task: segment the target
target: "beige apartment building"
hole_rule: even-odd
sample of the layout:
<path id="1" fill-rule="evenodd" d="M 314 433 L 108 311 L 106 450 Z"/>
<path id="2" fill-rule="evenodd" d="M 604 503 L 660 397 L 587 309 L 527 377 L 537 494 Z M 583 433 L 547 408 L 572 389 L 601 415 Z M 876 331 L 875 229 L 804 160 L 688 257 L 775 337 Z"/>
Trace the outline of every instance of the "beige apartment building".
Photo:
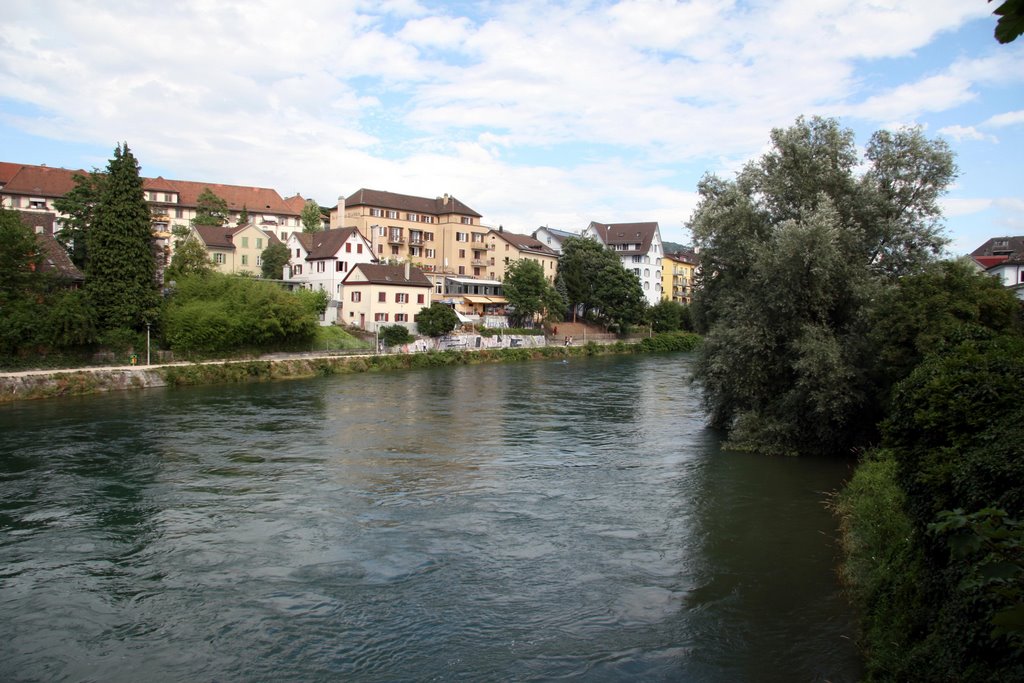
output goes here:
<path id="1" fill-rule="evenodd" d="M 480 277 L 487 277 L 489 262 L 486 238 L 490 229 L 481 225 L 481 215 L 454 197 L 446 194 L 433 199 L 363 188 L 346 198 L 339 198 L 339 204 L 331 213 L 331 227 L 355 227 L 371 241 L 375 257 L 383 262 L 410 262 L 425 271 Z"/>
<path id="2" fill-rule="evenodd" d="M 431 304 L 432 283 L 421 270 L 407 262 L 403 265 L 372 264 L 362 263 L 354 265 L 342 282 L 341 301 L 339 320 L 342 324 L 353 325 L 368 331 L 375 331 L 384 326 L 401 324 L 415 331 L 414 319 L 421 309 Z"/>
<path id="3" fill-rule="evenodd" d="M 192 236 L 200 240 L 209 254 L 215 268 L 219 272 L 227 274 L 241 274 L 260 275 L 262 267 L 262 252 L 277 237 L 272 233 L 267 233 L 251 224 L 234 227 L 206 226 L 193 226 L 191 230 Z"/>
<path id="4" fill-rule="evenodd" d="M 504 281 L 506 270 L 511 263 L 521 259 L 531 260 L 540 264 L 548 281 L 553 283 L 558 263 L 558 253 L 532 236 L 509 232 L 499 228 L 488 233 L 486 242 L 488 258 L 488 278 L 492 280 Z"/>

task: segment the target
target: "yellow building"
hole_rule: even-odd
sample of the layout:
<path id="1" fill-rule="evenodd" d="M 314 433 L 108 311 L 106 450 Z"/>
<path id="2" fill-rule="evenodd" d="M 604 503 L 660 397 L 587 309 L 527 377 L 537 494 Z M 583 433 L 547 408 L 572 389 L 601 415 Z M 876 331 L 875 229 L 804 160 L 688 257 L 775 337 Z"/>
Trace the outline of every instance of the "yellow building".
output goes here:
<path id="1" fill-rule="evenodd" d="M 697 266 L 697 256 L 692 253 L 683 252 L 675 254 L 666 254 L 663 259 L 662 280 L 662 300 L 670 300 L 685 304 L 692 303 L 694 276 Z"/>
<path id="2" fill-rule="evenodd" d="M 488 233 L 486 242 L 488 258 L 488 278 L 492 280 L 504 281 L 506 269 L 512 262 L 522 259 L 532 260 L 540 264 L 549 283 L 553 283 L 558 263 L 558 253 L 532 236 L 509 232 L 499 228 Z"/>
<path id="3" fill-rule="evenodd" d="M 481 225 L 481 215 L 452 196 L 446 195 L 433 199 L 367 189 L 361 189 L 346 198 L 339 198 L 339 204 L 331 213 L 331 227 L 355 227 L 372 242 L 375 257 L 381 261 L 394 262 L 408 261 L 425 271 L 482 277 L 486 276 L 489 261 L 485 239 L 489 229 Z"/>
<path id="4" fill-rule="evenodd" d="M 247 273 L 257 275 L 261 273 L 262 263 L 261 259 L 262 253 L 274 237 L 251 224 L 233 227 L 209 226 L 193 226 L 190 231 L 206 248 L 217 271 L 227 274 Z"/>

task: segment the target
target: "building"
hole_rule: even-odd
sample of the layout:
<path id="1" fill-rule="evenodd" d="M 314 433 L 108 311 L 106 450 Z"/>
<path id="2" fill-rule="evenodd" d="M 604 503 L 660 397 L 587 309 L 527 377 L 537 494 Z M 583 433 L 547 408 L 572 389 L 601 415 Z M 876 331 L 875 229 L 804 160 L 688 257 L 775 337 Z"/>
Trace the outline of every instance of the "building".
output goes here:
<path id="1" fill-rule="evenodd" d="M 504 328 L 509 326 L 506 311 L 507 299 L 504 295 L 502 282 L 494 280 L 466 277 L 456 275 L 431 273 L 427 276 L 433 281 L 434 291 L 434 300 L 452 307 L 463 324 L 479 325 L 490 328 Z"/>
<path id="2" fill-rule="evenodd" d="M 488 278 L 492 280 L 504 281 L 506 270 L 511 263 L 521 259 L 532 260 L 540 265 L 548 282 L 553 284 L 558 264 L 558 253 L 531 236 L 509 232 L 500 228 L 496 230 L 491 230 L 487 235 L 486 242 L 488 258 Z"/>
<path id="3" fill-rule="evenodd" d="M 484 277 L 487 271 L 488 259 L 485 238 L 490 229 L 481 225 L 481 215 L 448 193 L 434 199 L 361 188 L 347 198 L 339 198 L 338 206 L 331 211 L 331 227 L 355 227 L 371 241 L 375 256 L 382 262 L 410 262 L 425 271 Z"/>
<path id="4" fill-rule="evenodd" d="M 970 254 L 976 264 L 987 273 L 1000 279 L 1005 287 L 1012 288 L 1018 298 L 1024 299 L 1024 236 L 1005 236 L 990 239 Z"/>
<path id="5" fill-rule="evenodd" d="M 273 232 L 267 233 L 251 224 L 246 224 L 241 226 L 194 226 L 190 227 L 191 235 L 203 244 L 209 254 L 216 270 L 226 274 L 246 274 L 260 275 L 262 265 L 262 252 L 272 241 L 277 239 Z"/>
<path id="6" fill-rule="evenodd" d="M 414 318 L 422 308 L 431 305 L 433 284 L 421 270 L 407 262 L 402 265 L 362 263 L 355 264 L 342 281 L 342 297 L 339 321 L 370 331 L 376 331 L 383 326 L 400 324 L 415 332 Z"/>
<path id="7" fill-rule="evenodd" d="M 349 271 L 358 264 L 368 264 L 374 261 L 371 245 L 356 228 L 337 228 L 313 233 L 293 232 L 288 236 L 289 261 L 284 278 L 309 289 L 329 292 L 330 298 L 323 322 L 330 324 L 338 320 L 338 312 L 341 308 L 342 284 Z"/>
<path id="8" fill-rule="evenodd" d="M 226 202 L 229 216 L 228 222 L 235 225 L 244 212 L 249 217 L 247 222 L 260 229 L 273 232 L 284 242 L 288 232 L 301 229 L 301 209 L 307 201 L 296 195 L 285 201 L 275 190 L 268 188 L 143 177 L 144 196 L 151 209 L 154 231 L 167 232 L 176 225 L 188 226 L 196 214 L 198 196 L 208 189 Z M 76 186 L 74 179 L 75 174 L 88 175 L 87 171 L 5 162 L 0 162 L 0 207 L 30 211 L 48 211 L 57 213 L 58 223 L 62 217 L 52 202 L 64 196 Z"/>
<path id="9" fill-rule="evenodd" d="M 546 226 L 542 226 L 534 231 L 531 236 L 560 255 L 562 248 L 562 243 L 567 239 L 573 237 L 580 237 L 580 235 L 572 232 L 550 228 Z"/>
<path id="10" fill-rule="evenodd" d="M 658 303 L 662 297 L 662 266 L 663 250 L 659 224 L 655 222 L 608 224 L 592 222 L 582 231 L 581 236 L 597 240 L 618 255 L 623 266 L 638 276 L 644 296 L 650 305 Z"/>
<path id="11" fill-rule="evenodd" d="M 681 252 L 674 254 L 666 254 L 662 261 L 662 294 L 663 300 L 669 300 L 684 304 L 692 303 L 694 278 L 698 264 L 697 256 L 692 252 Z"/>

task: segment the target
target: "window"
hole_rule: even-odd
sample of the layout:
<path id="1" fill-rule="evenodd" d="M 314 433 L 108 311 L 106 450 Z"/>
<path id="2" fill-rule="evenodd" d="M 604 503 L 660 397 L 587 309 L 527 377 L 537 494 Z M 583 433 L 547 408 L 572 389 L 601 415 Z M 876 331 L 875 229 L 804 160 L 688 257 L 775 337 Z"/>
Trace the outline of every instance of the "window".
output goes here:
<path id="1" fill-rule="evenodd" d="M 510 246 L 507 242 L 505 245 L 505 251 L 509 251 L 510 250 Z"/>
<path id="2" fill-rule="evenodd" d="M 345 250 L 347 253 L 351 253 L 352 251 L 352 247 L 351 243 L 346 243 L 345 246 Z"/>
<path id="3" fill-rule="evenodd" d="M 464 249 L 460 249 L 458 253 L 460 259 L 461 258 L 465 258 L 466 254 L 466 250 Z"/>
<path id="4" fill-rule="evenodd" d="M 261 255 L 258 255 L 256 265 L 261 267 L 263 264 Z"/>
<path id="5" fill-rule="evenodd" d="M 417 303 L 420 304 L 424 304 L 425 302 L 425 295 L 423 294 L 418 294 L 417 297 Z"/>
<path id="6" fill-rule="evenodd" d="M 456 232 L 456 241 L 461 242 L 469 242 L 469 234 L 462 232 Z"/>
<path id="7" fill-rule="evenodd" d="M 300 250 L 301 249 L 297 248 L 295 250 L 295 256 L 296 258 L 300 257 Z"/>
<path id="8" fill-rule="evenodd" d="M 433 241 L 434 239 L 434 233 L 432 232 L 423 232 L 423 240 L 426 241 Z"/>
<path id="9" fill-rule="evenodd" d="M 243 236 L 241 239 L 241 245 L 244 249 L 249 247 L 249 238 Z"/>
<path id="10" fill-rule="evenodd" d="M 244 265 L 248 265 L 248 255 L 243 254 L 241 257 L 241 263 L 244 267 Z"/>
<path id="11" fill-rule="evenodd" d="M 412 213 L 408 213 L 407 216 L 407 220 L 413 222 L 418 222 L 419 218 L 418 214 Z"/>
<path id="12" fill-rule="evenodd" d="M 640 275 L 640 269 L 638 268 L 633 268 L 632 270 L 635 275 L 639 277 Z"/>
<path id="13" fill-rule="evenodd" d="M 183 209 L 179 208 L 175 208 L 174 213 L 175 214 L 175 218 L 183 218 Z"/>
<path id="14" fill-rule="evenodd" d="M 357 253 L 359 253 L 359 254 L 363 253 L 363 247 L 362 243 L 357 243 Z"/>
<path id="15" fill-rule="evenodd" d="M 382 217 L 383 213 L 382 209 L 378 208 L 371 208 L 370 211 L 370 215 L 374 217 Z"/>
<path id="16" fill-rule="evenodd" d="M 395 303 L 409 303 L 409 295 L 406 293 L 395 293 Z"/>
<path id="17" fill-rule="evenodd" d="M 642 257 L 638 255 L 634 255 L 632 258 L 632 262 L 635 263 L 641 263 L 642 261 Z"/>
<path id="18" fill-rule="evenodd" d="M 293 275 L 301 275 L 302 273 L 302 266 L 300 265 L 296 265 L 293 269 Z"/>
<path id="19" fill-rule="evenodd" d="M 375 322 L 388 322 L 388 313 L 375 313 Z"/>
<path id="20" fill-rule="evenodd" d="M 420 217 L 422 218 L 422 222 L 427 223 L 433 223 L 434 221 L 434 217 L 432 216 L 427 215 Z"/>
<path id="21" fill-rule="evenodd" d="M 417 257 L 421 256 L 421 248 L 417 246 L 412 246 L 414 247 L 410 247 L 410 256 L 413 257 Z"/>
<path id="22" fill-rule="evenodd" d="M 425 249 L 425 256 L 428 258 L 435 258 L 435 250 L 430 248 L 426 248 L 428 249 Z"/>
<path id="23" fill-rule="evenodd" d="M 325 272 L 326 268 L 325 263 L 324 261 L 318 261 L 316 265 L 316 271 L 319 272 Z"/>
<path id="24" fill-rule="evenodd" d="M 399 255 L 399 247 L 397 246 L 392 246 L 391 249 L 391 253 L 394 257 Z"/>
<path id="25" fill-rule="evenodd" d="M 644 269 L 644 277 L 650 277 L 650 270 L 648 269 Z"/>
<path id="26" fill-rule="evenodd" d="M 29 208 L 36 209 L 46 209 L 46 203 L 44 199 L 36 199 L 34 198 L 29 200 Z"/>
<path id="27" fill-rule="evenodd" d="M 377 226 L 378 228 L 378 236 L 383 237 L 387 236 L 387 228 L 384 226 Z"/>
<path id="28" fill-rule="evenodd" d="M 256 248 L 258 249 L 262 249 L 263 247 L 263 239 L 261 238 L 256 238 Z"/>
<path id="29" fill-rule="evenodd" d="M 471 217 L 466 216 L 462 216 L 461 219 L 461 223 L 464 224 L 472 224 L 472 221 Z"/>
<path id="30" fill-rule="evenodd" d="M 490 266 L 494 266 L 495 265 L 495 261 L 494 257 L 491 257 L 489 260 L 489 264 Z"/>
<path id="31" fill-rule="evenodd" d="M 361 302 L 361 292 L 357 291 L 355 291 L 351 293 L 351 300 L 353 303 L 357 303 Z"/>
<path id="32" fill-rule="evenodd" d="M 386 292 L 382 292 L 384 291 L 378 293 L 378 302 L 386 302 Z"/>
<path id="33" fill-rule="evenodd" d="M 392 219 L 398 219 L 399 217 L 399 212 L 396 210 L 388 210 L 387 213 L 387 218 Z"/>
<path id="34" fill-rule="evenodd" d="M 225 255 L 219 252 L 214 254 L 214 262 L 217 264 L 225 264 Z"/>
<path id="35" fill-rule="evenodd" d="M 383 253 L 383 245 L 377 245 L 377 248 L 378 254 L 382 255 Z"/>
<path id="36" fill-rule="evenodd" d="M 463 266 L 459 266 L 458 269 L 458 274 L 461 275 L 465 275 L 465 267 Z"/>
<path id="37" fill-rule="evenodd" d="M 408 322 L 408 314 L 402 313 L 397 313 L 395 316 L 395 322 Z"/>
<path id="38" fill-rule="evenodd" d="M 347 262 L 341 261 L 336 261 L 336 272 L 346 272 L 348 269 Z"/>
<path id="39" fill-rule="evenodd" d="M 474 276 L 480 276 L 480 269 L 479 267 L 475 267 L 474 266 L 473 271 Z"/>

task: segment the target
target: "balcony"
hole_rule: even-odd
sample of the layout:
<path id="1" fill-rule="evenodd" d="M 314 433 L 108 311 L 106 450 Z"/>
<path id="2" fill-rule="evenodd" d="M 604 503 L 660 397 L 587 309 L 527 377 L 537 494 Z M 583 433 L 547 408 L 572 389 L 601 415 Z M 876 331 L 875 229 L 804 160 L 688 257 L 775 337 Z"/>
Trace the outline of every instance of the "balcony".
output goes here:
<path id="1" fill-rule="evenodd" d="M 488 260 L 484 259 L 471 259 L 471 265 L 474 266 L 484 267 L 489 265 Z"/>
<path id="2" fill-rule="evenodd" d="M 388 244 L 402 244 L 405 242 L 404 237 L 400 234 L 392 234 L 387 237 Z"/>
<path id="3" fill-rule="evenodd" d="M 496 245 L 492 243 L 487 245 L 487 249 L 490 251 L 494 251 L 496 249 Z"/>

